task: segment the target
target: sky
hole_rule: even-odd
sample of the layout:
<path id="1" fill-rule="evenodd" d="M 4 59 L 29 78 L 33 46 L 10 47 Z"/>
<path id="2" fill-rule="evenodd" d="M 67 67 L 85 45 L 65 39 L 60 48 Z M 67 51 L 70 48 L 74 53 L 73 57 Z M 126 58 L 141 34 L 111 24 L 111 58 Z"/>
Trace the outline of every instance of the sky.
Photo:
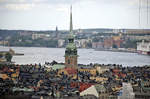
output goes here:
<path id="1" fill-rule="evenodd" d="M 150 0 L 148 0 L 149 2 L 149 12 L 148 23 L 147 20 L 147 0 L 141 0 L 141 6 L 140 25 L 139 22 L 139 0 L 0 0 L 0 29 L 12 29 L 19 30 L 17 29 L 28 30 L 55 30 L 55 29 L 57 25 L 59 30 L 69 30 L 69 21 L 70 5 L 72 5 L 73 19 L 73 28 L 76 29 L 97 28 L 111 28 L 115 29 L 126 28 L 133 28 L 150 29 Z"/>

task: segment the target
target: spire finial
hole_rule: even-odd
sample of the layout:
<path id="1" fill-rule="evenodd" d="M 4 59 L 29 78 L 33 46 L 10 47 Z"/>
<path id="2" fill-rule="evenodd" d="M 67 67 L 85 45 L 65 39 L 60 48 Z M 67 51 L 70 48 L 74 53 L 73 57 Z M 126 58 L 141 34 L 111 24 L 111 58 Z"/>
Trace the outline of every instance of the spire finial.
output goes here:
<path id="1" fill-rule="evenodd" d="M 72 19 L 72 4 L 70 7 L 70 34 L 73 30 L 73 26 Z"/>

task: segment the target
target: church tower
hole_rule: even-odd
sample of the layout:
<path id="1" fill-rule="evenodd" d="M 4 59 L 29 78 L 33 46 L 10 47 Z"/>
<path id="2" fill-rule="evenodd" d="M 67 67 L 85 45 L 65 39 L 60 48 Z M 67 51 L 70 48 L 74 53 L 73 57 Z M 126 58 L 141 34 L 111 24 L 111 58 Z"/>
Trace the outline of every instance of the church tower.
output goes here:
<path id="1" fill-rule="evenodd" d="M 56 34 L 55 36 L 58 40 L 58 27 L 56 25 L 56 32 L 55 30 Z"/>
<path id="2" fill-rule="evenodd" d="M 78 58 L 77 52 L 77 48 L 74 42 L 73 28 L 72 17 L 72 7 L 71 5 L 70 12 L 70 31 L 68 32 L 70 32 L 68 36 L 68 45 L 66 46 L 65 55 L 65 65 L 66 67 L 77 68 L 77 56 Z"/>

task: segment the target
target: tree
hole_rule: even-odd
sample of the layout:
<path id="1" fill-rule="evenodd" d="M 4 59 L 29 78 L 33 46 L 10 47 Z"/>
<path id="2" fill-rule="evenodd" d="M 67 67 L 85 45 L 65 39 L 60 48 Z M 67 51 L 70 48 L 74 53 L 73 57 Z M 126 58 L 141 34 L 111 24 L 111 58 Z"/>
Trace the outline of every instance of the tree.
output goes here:
<path id="1" fill-rule="evenodd" d="M 8 51 L 5 56 L 5 57 L 7 61 L 7 62 L 11 62 L 12 56 Z"/>
<path id="2" fill-rule="evenodd" d="M 1 54 L 0 52 L 0 58 L 4 57 L 3 56 L 2 52 Z"/>
<path id="3" fill-rule="evenodd" d="M 118 48 L 117 45 L 113 44 L 113 48 Z"/>

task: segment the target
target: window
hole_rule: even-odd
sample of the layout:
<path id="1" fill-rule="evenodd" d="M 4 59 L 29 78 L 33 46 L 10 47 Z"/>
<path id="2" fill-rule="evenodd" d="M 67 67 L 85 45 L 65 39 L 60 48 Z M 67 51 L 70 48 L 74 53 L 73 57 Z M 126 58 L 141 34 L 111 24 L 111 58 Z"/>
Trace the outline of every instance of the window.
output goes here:
<path id="1" fill-rule="evenodd" d="M 68 64 L 70 64 L 70 59 L 68 59 Z"/>

